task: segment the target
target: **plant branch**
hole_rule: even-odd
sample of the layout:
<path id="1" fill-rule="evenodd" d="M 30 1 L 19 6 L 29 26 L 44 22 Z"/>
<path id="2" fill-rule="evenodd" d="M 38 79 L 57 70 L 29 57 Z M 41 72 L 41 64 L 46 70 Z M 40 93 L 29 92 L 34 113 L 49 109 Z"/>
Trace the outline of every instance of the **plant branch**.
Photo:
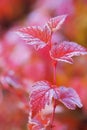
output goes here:
<path id="1" fill-rule="evenodd" d="M 53 61 L 53 80 L 55 86 L 56 84 L 56 68 L 57 62 L 55 61 Z"/>

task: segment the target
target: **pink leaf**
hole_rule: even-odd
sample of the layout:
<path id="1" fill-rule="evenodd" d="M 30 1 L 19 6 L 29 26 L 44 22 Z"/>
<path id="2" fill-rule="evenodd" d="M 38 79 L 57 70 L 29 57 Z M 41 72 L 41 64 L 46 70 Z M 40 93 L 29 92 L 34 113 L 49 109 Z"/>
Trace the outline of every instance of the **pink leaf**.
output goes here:
<path id="1" fill-rule="evenodd" d="M 44 119 L 40 113 L 39 113 L 33 118 L 32 119 L 30 115 L 29 117 L 28 126 L 29 130 L 44 130 L 42 129 L 47 130 L 49 129 L 47 129 L 50 125 L 50 119 L 44 116 Z"/>
<path id="2" fill-rule="evenodd" d="M 35 27 L 37 26 L 30 26 L 32 27 L 27 27 L 19 30 L 19 33 L 18 31 L 19 37 L 20 35 L 23 39 L 24 40 L 28 43 L 26 44 L 33 45 L 37 50 L 46 46 L 49 42 L 51 37 L 51 33 L 47 28 L 47 27 L 42 28 L 39 26 Z"/>
<path id="3" fill-rule="evenodd" d="M 58 92 L 59 93 L 56 89 L 54 85 L 53 87 L 49 82 L 45 81 L 39 81 L 35 83 L 33 87 L 33 91 L 31 92 L 30 99 L 30 108 L 31 106 L 32 113 L 36 115 L 37 112 L 38 114 L 39 110 L 40 112 L 42 108 L 43 110 L 47 104 L 48 106 L 51 102 L 53 97 L 56 99 L 58 99 L 58 94 L 59 96 Z"/>
<path id="4" fill-rule="evenodd" d="M 50 19 L 45 26 L 46 26 L 52 31 L 50 32 L 54 32 L 60 29 L 60 28 L 64 22 L 67 16 L 68 15 L 61 15 Z"/>
<path id="5" fill-rule="evenodd" d="M 80 109 L 82 106 L 82 104 L 78 95 L 74 89 L 73 88 L 69 88 L 61 87 L 59 89 L 60 97 L 59 101 L 63 103 L 68 109 L 70 109 L 74 110 L 76 108 L 76 104 Z"/>
<path id="6" fill-rule="evenodd" d="M 30 105 L 30 110 L 33 116 L 34 116 L 40 111 L 45 108 L 45 106 L 50 104 L 52 103 L 52 99 L 58 100 L 59 101 L 63 103 L 67 108 L 71 109 L 75 109 L 76 107 L 76 105 L 81 108 L 82 106 L 80 99 L 78 95 L 74 89 L 70 88 L 60 87 L 59 89 L 57 86 L 53 85 L 52 86 L 49 82 L 45 81 L 40 81 L 36 82 L 33 86 L 33 89 L 30 95 L 30 102 L 29 107 Z"/>
<path id="7" fill-rule="evenodd" d="M 78 43 L 63 41 L 65 42 L 63 42 L 59 44 L 57 43 L 53 44 L 52 49 L 51 47 L 50 55 L 53 60 L 62 61 L 70 63 L 73 63 L 73 61 L 72 57 L 75 56 L 83 55 L 87 54 L 87 52 L 85 48 L 80 45 L 76 44 Z"/>

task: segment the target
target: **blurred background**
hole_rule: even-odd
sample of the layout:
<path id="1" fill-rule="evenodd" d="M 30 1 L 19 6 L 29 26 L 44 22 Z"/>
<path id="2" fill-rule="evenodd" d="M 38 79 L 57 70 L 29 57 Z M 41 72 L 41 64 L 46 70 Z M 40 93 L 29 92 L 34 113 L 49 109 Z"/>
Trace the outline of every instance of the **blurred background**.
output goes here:
<path id="1" fill-rule="evenodd" d="M 40 80 L 47 80 L 52 82 L 53 78 L 52 74 L 54 73 L 52 68 L 51 61 L 47 52 L 48 48 L 45 48 L 36 52 L 32 47 L 28 45 L 21 39 L 19 37 L 16 33 L 17 30 L 22 27 L 26 27 L 32 25 L 43 25 L 49 18 L 64 14 L 68 14 L 66 21 L 60 31 L 55 35 L 53 40 L 56 42 L 59 42 L 63 40 L 73 41 L 87 48 L 87 0 L 43 0 L 45 1 L 39 0 L 0 0 L 0 130 L 27 130 L 28 115 L 28 111 L 29 93 L 31 89 L 33 82 Z M 74 65 L 69 65 L 66 63 L 59 63 L 57 66 L 57 85 L 60 86 L 72 87 L 76 90 L 80 97 L 83 104 L 83 108 L 78 110 L 78 107 L 75 111 L 67 110 L 64 106 L 60 105 L 56 111 L 55 120 L 55 125 L 54 130 L 87 130 L 87 74 L 87 56 L 82 56 L 74 58 Z M 51 108 L 49 107 L 45 114 L 51 114 Z"/>

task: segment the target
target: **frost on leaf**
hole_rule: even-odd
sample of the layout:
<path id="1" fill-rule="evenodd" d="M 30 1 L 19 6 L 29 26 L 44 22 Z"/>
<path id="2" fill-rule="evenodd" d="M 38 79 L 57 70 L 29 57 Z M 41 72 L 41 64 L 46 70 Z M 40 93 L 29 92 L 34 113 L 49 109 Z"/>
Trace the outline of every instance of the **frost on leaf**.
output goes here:
<path id="1" fill-rule="evenodd" d="M 21 38 L 27 42 L 27 44 L 32 45 L 36 48 L 34 49 L 38 49 L 37 50 L 46 46 L 49 42 L 51 37 L 51 33 L 50 32 L 47 28 L 47 27 L 42 28 L 39 26 L 30 26 L 32 27 L 28 27 L 20 29 L 18 33 L 20 37 L 23 37 Z"/>
<path id="2" fill-rule="evenodd" d="M 60 97 L 59 101 L 63 103 L 68 109 L 70 109 L 74 110 L 76 107 L 77 105 L 80 109 L 82 106 L 82 104 L 78 95 L 74 89 L 72 88 L 60 87 L 59 89 Z"/>
<path id="3" fill-rule="evenodd" d="M 60 29 L 60 28 L 64 22 L 67 16 L 68 15 L 61 15 L 50 19 L 46 24 L 45 26 L 49 27 L 47 28 L 51 30 L 51 32 L 54 32 Z"/>
<path id="4" fill-rule="evenodd" d="M 33 114 L 34 115 L 35 115 L 40 111 L 45 108 L 45 106 L 50 104 L 52 100 L 52 98 L 57 99 L 58 99 L 59 92 L 57 88 L 56 89 L 54 85 L 53 87 L 49 82 L 45 81 L 39 81 L 35 83 L 33 87 L 33 89 L 30 95 L 30 108 Z"/>
<path id="5" fill-rule="evenodd" d="M 87 50 L 83 47 L 82 46 L 77 44 L 78 43 L 63 41 L 65 42 L 63 42 L 59 44 L 57 43 L 53 44 L 52 48 L 51 49 L 50 54 L 51 58 L 57 61 L 63 61 L 69 63 L 71 63 L 72 65 L 73 61 L 72 57 L 75 56 L 83 55 L 87 54 Z"/>

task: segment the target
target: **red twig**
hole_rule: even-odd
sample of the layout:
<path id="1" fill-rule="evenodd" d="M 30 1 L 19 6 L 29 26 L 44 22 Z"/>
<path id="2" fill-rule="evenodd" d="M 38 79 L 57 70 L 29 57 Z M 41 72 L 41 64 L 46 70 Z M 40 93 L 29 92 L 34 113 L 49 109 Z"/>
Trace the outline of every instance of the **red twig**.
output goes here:
<path id="1" fill-rule="evenodd" d="M 55 61 L 53 61 L 53 80 L 55 86 L 56 84 L 56 68 L 57 62 Z"/>

